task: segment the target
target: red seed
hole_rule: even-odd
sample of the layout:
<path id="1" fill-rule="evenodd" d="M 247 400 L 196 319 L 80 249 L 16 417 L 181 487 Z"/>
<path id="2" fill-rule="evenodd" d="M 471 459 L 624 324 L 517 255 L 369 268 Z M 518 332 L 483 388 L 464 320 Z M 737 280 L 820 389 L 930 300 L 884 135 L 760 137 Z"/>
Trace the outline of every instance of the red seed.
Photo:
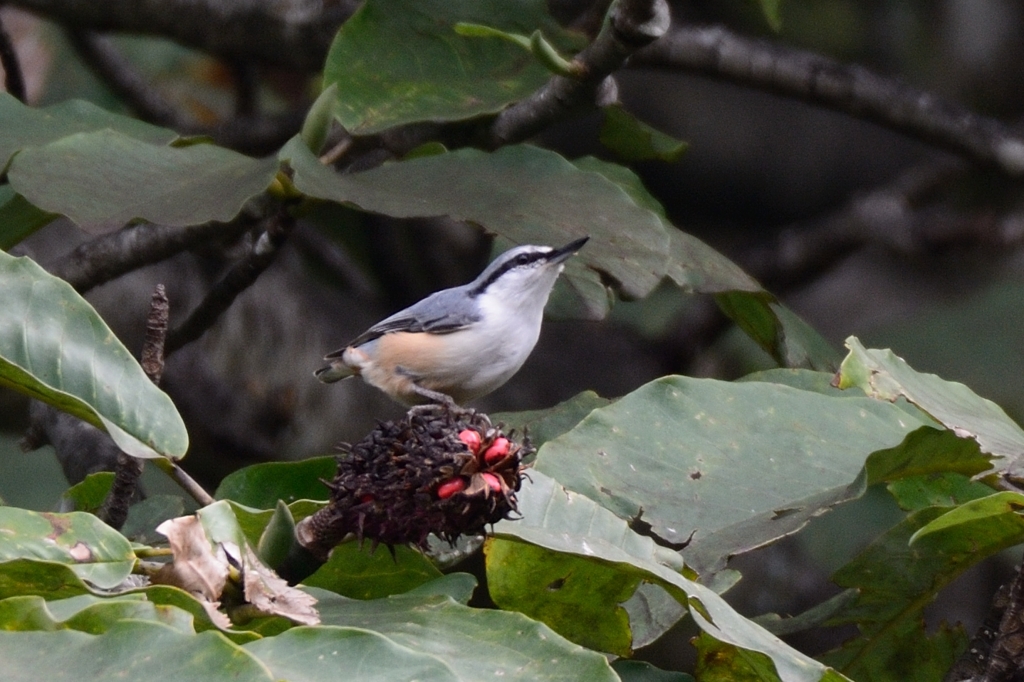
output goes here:
<path id="1" fill-rule="evenodd" d="M 447 499 L 455 494 L 463 491 L 466 487 L 466 481 L 461 477 L 455 477 L 444 482 L 437 488 L 437 494 L 440 499 Z"/>
<path id="2" fill-rule="evenodd" d="M 506 438 L 500 437 L 495 439 L 491 445 L 487 449 L 484 454 L 484 460 L 486 464 L 490 465 L 495 463 L 507 456 L 510 450 L 510 441 Z"/>
<path id="3" fill-rule="evenodd" d="M 478 453 L 482 443 L 482 437 L 478 431 L 471 429 L 465 429 L 458 434 L 458 438 L 467 446 L 474 455 Z"/>
<path id="4" fill-rule="evenodd" d="M 492 491 L 497 492 L 501 492 L 502 488 L 501 483 L 499 479 L 495 474 L 485 472 L 481 474 L 481 475 L 488 485 Z"/>

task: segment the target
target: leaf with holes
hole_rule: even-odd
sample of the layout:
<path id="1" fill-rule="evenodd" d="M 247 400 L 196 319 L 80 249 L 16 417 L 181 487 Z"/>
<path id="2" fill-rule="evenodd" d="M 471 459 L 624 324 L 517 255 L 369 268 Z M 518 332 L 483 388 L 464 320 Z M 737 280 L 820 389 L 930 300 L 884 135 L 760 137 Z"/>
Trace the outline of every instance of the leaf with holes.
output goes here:
<path id="1" fill-rule="evenodd" d="M 979 396 L 963 384 L 945 380 L 935 375 L 917 372 L 904 361 L 889 350 L 866 349 L 855 337 L 849 337 L 846 343 L 850 352 L 842 364 L 839 377 L 839 387 L 857 386 L 872 397 L 892 401 L 903 398 L 915 405 L 959 437 L 976 441 L 982 452 L 994 455 L 992 470 L 1004 473 L 1012 478 L 1024 480 L 1024 430 L 1017 424 L 995 403 Z"/>

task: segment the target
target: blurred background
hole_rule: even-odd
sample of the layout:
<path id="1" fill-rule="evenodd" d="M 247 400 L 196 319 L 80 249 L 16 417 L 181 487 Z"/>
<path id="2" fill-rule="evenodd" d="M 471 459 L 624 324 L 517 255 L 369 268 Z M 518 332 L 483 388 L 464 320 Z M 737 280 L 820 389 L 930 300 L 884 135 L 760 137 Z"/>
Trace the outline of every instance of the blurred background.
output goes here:
<path id="1" fill-rule="evenodd" d="M 1024 332 L 1024 195 L 1019 181 L 850 115 L 703 75 L 635 65 L 616 75 L 623 104 L 642 120 L 690 144 L 678 163 L 647 162 L 633 165 L 674 222 L 739 263 L 837 347 L 854 334 L 870 347 L 890 347 L 917 369 L 964 382 L 1020 420 L 1024 417 L 1021 342 Z M 163 384 L 186 418 L 193 445 L 184 467 L 209 486 L 244 463 L 327 454 L 335 441 L 360 439 L 375 421 L 400 415 L 402 409 L 357 380 L 325 387 L 311 377 L 321 358 L 382 317 L 438 289 L 467 282 L 491 259 L 494 245 L 476 229 L 444 219 L 401 221 L 364 215 L 334 206 L 304 219 L 276 261 L 201 339 L 171 356 Z M 780 30 L 772 31 L 754 0 L 672 2 L 673 22 L 679 26 L 724 26 L 736 34 L 857 64 L 1016 127 L 1024 107 L 1024 4 L 1013 0 L 782 0 Z M 487 411 L 542 409 L 587 389 L 617 397 L 658 376 L 674 373 L 732 379 L 773 363 L 721 315 L 709 298 L 685 296 L 667 286 L 643 301 L 619 303 L 605 321 L 548 320 L 532 359 L 506 386 L 476 405 Z M 111 35 L 107 42 L 174 114 L 160 124 L 211 134 L 221 143 L 255 155 L 270 153 L 295 132 L 318 89 L 318 75 L 269 64 L 229 63 L 156 36 Z M 899 515 L 883 491 L 817 521 L 807 533 L 735 564 L 749 576 L 733 593 L 747 613 L 799 611 L 827 594 L 827 575 L 851 557 L 836 554 L 832 536 L 871 538 Z M 98 75 L 92 35 L 18 8 L 18 1 L 0 9 L 24 73 L 29 104 L 46 105 L 78 97 L 127 114 L 140 109 Z M 172 313 L 190 310 L 240 253 L 244 242 L 213 245 L 131 273 L 92 291 L 88 297 L 133 352 L 141 347 L 144 315 L 155 283 L 167 285 Z M 51 509 L 66 486 L 50 449 L 22 454 L 16 444 L 28 423 L 26 401 L 0 388 L 0 496 L 11 505 Z M 946 593 L 958 596 L 936 606 L 936 615 L 976 626 L 1007 566 L 1003 560 L 981 565 Z M 536 141 L 572 157 L 592 155 L 619 161 L 598 143 L 601 113 L 551 127 Z M 64 221 L 53 223 L 13 250 L 46 264 L 91 237 Z M 551 11 L 564 23 L 586 26 L 592 3 L 552 0 Z M 268 122 L 265 130 L 234 125 L 256 117 Z M 343 14 L 353 8 L 338 2 L 324 5 Z M 161 490 L 160 478 L 147 474 L 147 484 Z"/>

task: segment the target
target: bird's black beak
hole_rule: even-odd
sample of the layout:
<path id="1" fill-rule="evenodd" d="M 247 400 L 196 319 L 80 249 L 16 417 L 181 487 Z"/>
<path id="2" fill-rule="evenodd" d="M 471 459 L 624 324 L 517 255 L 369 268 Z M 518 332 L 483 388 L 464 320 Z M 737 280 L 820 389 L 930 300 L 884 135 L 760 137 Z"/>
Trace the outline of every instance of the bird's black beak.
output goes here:
<path id="1" fill-rule="evenodd" d="M 548 258 L 549 262 L 558 263 L 563 262 L 583 247 L 590 238 L 589 236 L 585 236 L 551 252 Z"/>

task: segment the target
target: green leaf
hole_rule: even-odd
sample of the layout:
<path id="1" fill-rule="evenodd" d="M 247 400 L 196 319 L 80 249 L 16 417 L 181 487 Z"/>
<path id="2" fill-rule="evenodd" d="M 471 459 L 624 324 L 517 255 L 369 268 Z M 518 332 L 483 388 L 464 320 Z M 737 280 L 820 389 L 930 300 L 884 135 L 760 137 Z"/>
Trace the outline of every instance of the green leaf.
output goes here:
<path id="1" fill-rule="evenodd" d="M 421 552 L 406 546 L 395 546 L 393 555 L 382 547 L 372 553 L 368 545 L 361 546 L 357 543 L 348 543 L 338 546 L 333 550 L 328 561 L 311 576 L 303 580 L 303 585 L 322 588 L 343 596 L 356 599 L 377 599 L 407 592 L 441 577 L 441 573 Z"/>
<path id="2" fill-rule="evenodd" d="M 763 654 L 770 659 L 773 674 L 754 679 L 812 682 L 846 679 L 790 647 L 751 621 L 739 615 L 720 597 L 707 587 L 692 581 L 660 562 L 667 552 L 649 538 L 638 535 L 630 530 L 624 521 L 592 501 L 566 489 L 540 471 L 534 471 L 519 493 L 519 506 L 523 519 L 516 521 L 502 521 L 495 525 L 494 537 L 520 541 L 577 557 L 580 562 L 597 562 L 657 583 L 666 589 L 690 610 L 691 615 L 703 631 L 729 647 L 743 650 L 745 656 L 753 652 Z"/>
<path id="3" fill-rule="evenodd" d="M 44 108 L 28 107 L 6 92 L 0 92 L 0 119 L 5 123 L 0 130 L 0 169 L 5 169 L 12 155 L 23 148 L 43 145 L 75 133 L 110 129 L 149 143 L 160 145 L 168 144 L 178 138 L 178 134 L 171 130 L 151 125 L 137 119 L 109 112 L 89 102 L 81 100 L 71 100 Z"/>
<path id="4" fill-rule="evenodd" d="M 162 682 L 193 682 L 198 679 L 210 682 L 271 682 L 274 678 L 255 658 L 217 633 L 185 634 L 167 625 L 143 621 L 124 621 L 114 625 L 108 632 L 97 636 L 69 630 L 54 632 L 0 632 L 0 660 L 4 660 L 4 677 L 8 682 L 35 682 L 44 679 L 52 682 L 125 679 L 143 670 L 159 671 Z"/>
<path id="5" fill-rule="evenodd" d="M 274 514 L 273 509 L 254 509 L 229 500 L 236 521 L 250 544 L 257 544 Z M 287 505 L 293 518 L 297 521 L 311 515 L 323 507 L 325 503 L 301 499 Z"/>
<path id="6" fill-rule="evenodd" d="M 980 482 L 974 481 L 967 476 L 954 472 L 944 472 L 910 477 L 891 482 L 887 488 L 902 509 L 909 511 L 938 506 L 953 507 L 968 501 L 992 494 L 992 488 Z"/>
<path id="7" fill-rule="evenodd" d="M 0 507 L 0 528 L 5 529 L 0 535 L 0 562 L 22 559 L 35 559 L 67 565 L 78 577 L 100 588 L 110 589 L 120 585 L 131 572 L 136 558 L 127 539 L 92 515 L 80 512 L 65 514 L 40 513 L 12 507 Z M 0 569 L 8 580 L 17 575 L 17 567 L 10 573 Z"/>
<path id="8" fill-rule="evenodd" d="M 451 0 L 368 0 L 340 29 L 330 49 L 324 69 L 325 84 L 338 84 L 339 120 L 352 134 L 365 135 L 397 125 L 422 121 L 454 121 L 497 112 L 534 91 L 546 82 L 551 75 L 531 54 L 504 40 L 484 40 L 459 34 L 454 28 L 458 23 L 485 24 L 502 33 L 529 34 L 540 28 L 561 50 L 581 45 L 548 15 L 543 0 L 524 0 L 511 5 L 500 0 L 479 0 L 455 2 Z"/>
<path id="9" fill-rule="evenodd" d="M 1009 418 L 998 405 L 979 396 L 962 384 L 944 380 L 935 375 L 917 372 L 889 350 L 866 350 L 855 337 L 849 337 L 846 344 L 850 351 L 840 368 L 839 387 L 857 386 L 872 397 L 892 401 L 903 397 L 962 438 L 975 440 L 982 451 L 997 457 L 992 463 L 992 471 L 1002 472 L 1012 478 L 1024 480 L 1024 430 Z"/>
<path id="10" fill-rule="evenodd" d="M 478 584 L 475 576 L 467 573 L 450 573 L 422 585 L 409 592 L 406 596 L 413 597 L 445 596 L 450 598 L 456 602 L 464 605 L 468 604 Z"/>
<path id="11" fill-rule="evenodd" d="M 931 637 L 925 633 L 921 617 L 922 610 L 940 590 L 975 563 L 1024 539 L 1024 521 L 1014 513 L 967 522 L 921 538 L 911 545 L 910 540 L 917 532 L 948 513 L 946 508 L 927 508 L 913 513 L 873 542 L 851 562 L 837 572 L 833 579 L 840 586 L 858 589 L 859 597 L 848 609 L 833 620 L 833 624 L 856 623 L 862 633 L 824 659 L 855 679 L 937 680 L 947 671 L 967 641 L 963 633 L 944 630 Z M 929 665 L 922 665 L 930 654 L 934 658 Z M 879 676 L 877 671 L 887 671 L 887 676 Z"/>
<path id="12" fill-rule="evenodd" d="M 782 0 L 756 0 L 760 6 L 764 17 L 772 31 L 778 33 L 782 29 L 781 6 Z"/>
<path id="13" fill-rule="evenodd" d="M 929 426 L 911 433 L 899 448 L 875 453 L 868 460 L 866 468 L 872 482 L 889 481 L 915 476 L 947 472 L 954 472 L 969 476 L 975 476 L 989 467 L 989 458 L 982 454 L 975 441 L 959 438 L 953 432 Z M 918 414 L 911 418 L 916 420 L 929 418 L 923 413 L 908 405 Z"/>
<path id="14" fill-rule="evenodd" d="M 672 283 L 689 293 L 712 293 L 722 311 L 783 367 L 802 367 L 834 372 L 841 357 L 817 332 L 781 304 L 738 266 L 693 236 L 679 230 L 667 221 L 663 207 L 648 192 L 636 175 L 624 167 L 588 157 L 573 161 L 578 168 L 600 173 L 623 189 L 638 206 L 645 208 L 658 216 L 669 237 L 668 264 L 664 274 Z"/>
<path id="15" fill-rule="evenodd" d="M 50 223 L 57 215 L 43 211 L 27 201 L 9 185 L 0 185 L 0 250 L 6 250 L 13 246 L 39 229 Z"/>
<path id="16" fill-rule="evenodd" d="M 121 532 L 126 537 L 136 542 L 146 544 L 162 543 L 167 540 L 160 534 L 156 533 L 155 529 L 164 521 L 184 515 L 184 500 L 180 497 L 172 495 L 152 495 L 138 503 L 131 506 Z"/>
<path id="17" fill-rule="evenodd" d="M 87 229 L 103 230 L 116 229 L 136 219 L 172 226 L 185 226 L 233 219 L 247 201 L 267 189 L 278 169 L 278 162 L 272 157 L 259 160 L 210 144 L 198 144 L 180 148 L 154 145 L 110 130 L 70 135 L 40 147 L 27 148 L 16 156 L 10 167 L 9 178 L 12 187 L 33 204 L 46 211 L 63 214 Z"/>
<path id="18" fill-rule="evenodd" d="M 612 667 L 622 682 L 694 682 L 694 678 L 687 674 L 679 672 L 661 670 L 646 662 L 630 660 L 620 658 L 612 663 Z"/>
<path id="19" fill-rule="evenodd" d="M 50 600 L 67 598 L 90 593 L 90 589 L 68 564 L 27 558 L 4 560 L 0 558 L 0 599 L 25 595 L 38 595 Z"/>
<path id="20" fill-rule="evenodd" d="M 778 679 L 770 658 L 761 652 L 744 650 L 721 642 L 702 632 L 694 643 L 698 652 L 698 656 L 695 671 L 701 682 L 726 682 L 772 680 Z"/>
<path id="21" fill-rule="evenodd" d="M 595 562 L 583 564 L 574 557 L 535 546 L 490 537 L 485 544 L 488 591 L 494 603 L 502 609 L 517 611 L 544 623 L 566 638 L 588 648 L 620 656 L 632 655 L 631 634 L 628 613 L 619 605 L 635 593 L 641 578 Z"/>
<path id="22" fill-rule="evenodd" d="M 322 480 L 332 480 L 338 466 L 335 457 L 319 457 L 299 461 L 263 463 L 249 466 L 231 473 L 222 480 L 215 494 L 216 499 L 226 499 L 257 509 L 274 509 L 279 499 L 289 503 L 302 499 L 315 500 L 328 500 L 329 492 Z"/>
<path id="23" fill-rule="evenodd" d="M 408 648 L 378 633 L 356 628 L 321 626 L 316 628 L 296 627 L 274 637 L 269 637 L 244 645 L 244 649 L 263 663 L 272 673 L 274 679 L 298 682 L 336 682 L 340 679 L 353 680 L 360 682 L 394 682 L 400 680 L 413 680 L 427 682 L 458 681 L 464 679 L 458 676 L 442 661 L 431 655 Z"/>
<path id="24" fill-rule="evenodd" d="M 512 429 L 528 435 L 533 446 L 538 447 L 548 441 L 572 429 L 588 414 L 594 409 L 609 405 L 612 400 L 601 397 L 592 391 L 585 391 L 550 408 L 538 410 L 491 414 L 492 423 L 502 423 L 506 425 L 506 432 Z"/>
<path id="25" fill-rule="evenodd" d="M 638 119 L 619 105 L 613 105 L 604 108 L 605 117 L 599 137 L 601 143 L 627 162 L 659 160 L 671 163 L 679 160 L 689 145 L 659 131 Z"/>
<path id="26" fill-rule="evenodd" d="M 275 570 L 282 564 L 297 543 L 295 535 L 295 522 L 288 507 L 283 501 L 279 500 L 271 518 L 259 539 L 256 550 L 258 556 L 263 563 Z"/>
<path id="27" fill-rule="evenodd" d="M 331 84 L 324 89 L 314 102 L 306 116 L 299 136 L 313 154 L 320 154 L 333 122 L 337 104 L 337 84 Z"/>
<path id="28" fill-rule="evenodd" d="M 866 648 L 860 640 L 853 640 L 837 652 L 825 654 L 822 658 L 828 661 L 833 661 L 857 680 L 887 682 L 932 682 L 943 680 L 967 646 L 967 637 L 960 626 L 953 628 L 943 622 L 930 634 L 926 633 L 923 622 L 905 621 L 893 626 L 886 632 L 884 638 L 872 642 L 866 655 L 860 656 Z M 848 666 L 843 662 L 848 659 L 852 659 Z"/>
<path id="29" fill-rule="evenodd" d="M 594 410 L 573 430 L 545 444 L 539 452 L 535 468 L 625 518 L 638 518 L 669 543 L 691 542 L 682 555 L 701 573 L 717 571 L 731 555 L 747 551 L 801 529 L 809 519 L 839 503 L 861 496 L 865 480 L 859 475 L 870 453 L 899 445 L 910 431 L 923 425 L 898 408 L 866 398 L 833 397 L 761 381 L 736 383 L 668 376 L 648 384 L 608 406 Z"/>
<path id="30" fill-rule="evenodd" d="M 766 292 L 732 291 L 717 294 L 715 298 L 722 311 L 731 319 L 782 367 L 801 367 L 824 371 L 835 371 L 839 362 L 839 353 L 803 320 L 775 300 L 774 296 Z"/>
<path id="31" fill-rule="evenodd" d="M 663 207 L 647 190 L 638 176 L 626 167 L 590 157 L 583 157 L 573 161 L 573 165 L 581 170 L 600 174 L 620 187 L 636 205 L 653 213 L 658 218 L 669 237 L 667 276 L 670 281 L 687 293 L 716 293 L 731 291 L 763 292 L 761 286 L 734 263 L 695 237 L 678 229 L 668 221 Z"/>
<path id="32" fill-rule="evenodd" d="M 63 563 L 26 558 L 0 561 L 0 600 L 29 595 L 36 595 L 45 598 L 54 610 L 54 605 L 82 595 L 106 596 L 107 592 L 87 585 L 76 573 L 73 566 Z M 194 596 L 176 587 L 161 585 L 150 586 L 119 594 L 118 597 L 133 598 L 139 596 L 159 605 L 176 607 L 191 614 L 194 627 L 196 631 L 218 630 L 203 606 Z M 233 630 L 220 630 L 224 635 L 237 642 L 247 642 L 259 637 L 250 632 Z"/>
<path id="33" fill-rule="evenodd" d="M 497 38 L 505 40 L 527 51 L 531 50 L 530 43 L 530 37 L 525 35 L 503 31 L 490 26 L 465 22 L 458 22 L 453 26 L 454 32 L 461 36 L 485 38 Z"/>
<path id="34" fill-rule="evenodd" d="M 91 634 L 100 634 L 109 630 L 117 623 L 124 620 L 142 620 L 163 623 L 183 633 L 194 633 L 191 614 L 177 607 L 158 605 L 147 600 L 143 594 L 122 595 L 116 598 L 102 598 L 88 594 L 49 602 L 38 596 L 21 596 L 8 598 L 0 601 L 0 630 L 19 631 L 53 631 L 61 629 L 75 630 Z"/>
<path id="35" fill-rule="evenodd" d="M 50 275 L 27 257 L 15 258 L 0 251 L 0 384 L 50 404 L 107 431 L 121 450 L 135 457 L 183 457 L 189 444 L 184 424 L 169 397 L 152 383 L 132 356 L 109 329 L 91 306 L 64 281 Z"/>
<path id="36" fill-rule="evenodd" d="M 445 594 L 409 594 L 368 601 L 355 601 L 325 592 L 315 592 L 323 623 L 366 630 L 377 633 L 412 651 L 429 655 L 446 664 L 458 679 L 472 680 L 495 679 L 528 681 L 550 679 L 564 679 L 614 682 L 617 678 L 602 655 L 571 644 L 543 625 L 516 613 L 470 608 L 458 603 Z"/>
<path id="37" fill-rule="evenodd" d="M 114 481 L 114 472 L 103 471 L 87 475 L 84 480 L 68 489 L 62 496 L 74 503 L 76 511 L 95 513 L 102 505 Z"/>
<path id="38" fill-rule="evenodd" d="M 1016 534 L 1024 540 L 1024 518 L 1020 515 L 1024 507 L 1024 494 L 1011 491 L 1003 491 L 966 502 L 931 521 L 913 534 L 908 542 L 912 545 L 933 534 L 963 534 L 966 527 L 970 527 L 972 533 L 982 533 L 983 538 L 997 526 L 1012 538 L 1016 536 L 1011 530 L 1014 526 L 1019 529 Z"/>
<path id="39" fill-rule="evenodd" d="M 454 219 L 473 223 L 516 244 L 542 244 L 561 245 L 588 233 L 593 239 L 567 265 L 562 280 L 574 287 L 588 316 L 601 316 L 610 304 L 604 287 L 589 268 L 606 276 L 625 297 L 642 297 L 652 290 L 665 274 L 669 238 L 659 217 L 634 203 L 624 190 L 600 173 L 581 171 L 556 153 L 525 145 L 505 147 L 492 153 L 469 149 L 393 163 L 365 172 L 341 175 L 322 165 L 298 139 L 291 140 L 280 153 L 293 166 L 295 188 L 312 197 L 354 204 L 363 210 L 398 217 L 449 216 Z M 578 209 L 582 204 L 589 208 L 584 213 Z"/>
<path id="40" fill-rule="evenodd" d="M 137 589 L 119 596 L 129 596 L 140 595 L 155 604 L 162 606 L 172 606 L 187 612 L 192 616 L 194 629 L 198 632 L 215 631 L 219 632 L 232 641 L 239 644 L 249 642 L 259 638 L 258 634 L 243 630 L 223 630 L 213 623 L 203 604 L 196 597 L 180 588 L 164 585 L 152 585 Z"/>

